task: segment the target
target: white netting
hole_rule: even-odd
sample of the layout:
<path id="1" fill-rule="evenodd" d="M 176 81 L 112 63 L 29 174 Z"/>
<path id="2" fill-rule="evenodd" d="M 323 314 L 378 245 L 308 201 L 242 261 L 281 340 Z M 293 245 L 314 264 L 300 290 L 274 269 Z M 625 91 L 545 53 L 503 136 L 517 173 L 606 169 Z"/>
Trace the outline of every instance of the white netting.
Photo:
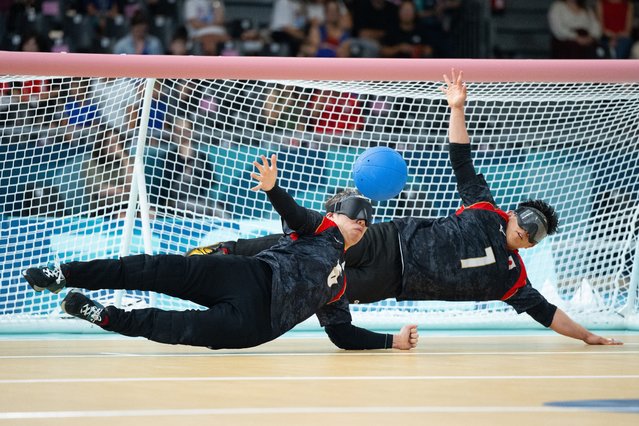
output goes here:
<path id="1" fill-rule="evenodd" d="M 263 194 L 251 192 L 250 163 L 260 154 L 278 153 L 281 171 L 280 184 L 305 206 L 321 211 L 324 200 L 341 188 L 352 186 L 351 165 L 364 149 L 378 144 L 399 149 L 409 165 L 409 182 L 399 198 L 376 204 L 377 221 L 405 215 L 436 217 L 452 213 L 460 204 L 446 148 L 448 113 L 438 82 L 387 82 L 184 80 L 111 79 L 32 76 L 0 76 L 2 139 L 0 145 L 0 208 L 2 227 L 0 238 L 0 329 L 65 329 L 80 322 L 64 321 L 58 310 L 60 295 L 33 293 L 19 275 L 27 266 L 139 253 L 182 253 L 195 246 L 228 239 L 245 238 L 279 231 L 279 221 Z M 522 252 L 531 280 L 551 301 L 588 326 L 637 328 L 636 265 L 639 204 L 639 84 L 573 83 L 470 83 L 466 114 L 476 168 L 485 175 L 501 208 L 510 209 L 525 198 L 541 198 L 555 206 L 561 219 L 560 232 L 537 247 Z M 503 303 L 386 302 L 352 307 L 358 325 L 396 326 L 398 322 L 415 321 L 427 327 L 532 326 L 526 315 L 518 317 Z M 164 308 L 183 308 L 188 305 L 173 298 L 134 294 L 95 293 L 102 301 L 137 305 L 156 304 Z M 153 88 L 150 103 L 143 100 L 146 84 Z M 138 191 L 149 203 L 136 203 Z M 141 122 L 147 106 L 150 119 Z M 133 174 L 138 160 L 140 174 Z"/>

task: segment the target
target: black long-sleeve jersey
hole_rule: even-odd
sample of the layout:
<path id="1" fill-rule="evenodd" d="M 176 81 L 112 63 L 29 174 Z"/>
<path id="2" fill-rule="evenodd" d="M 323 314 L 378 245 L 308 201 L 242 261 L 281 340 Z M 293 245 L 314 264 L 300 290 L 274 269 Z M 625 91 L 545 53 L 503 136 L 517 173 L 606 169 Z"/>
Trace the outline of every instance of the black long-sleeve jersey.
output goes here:
<path id="1" fill-rule="evenodd" d="M 507 248 L 506 239 L 507 213 L 497 208 L 488 185 L 482 175 L 476 173 L 471 160 L 470 145 L 450 143 L 450 159 L 457 178 L 458 190 L 464 204 L 455 214 L 434 220 L 407 218 L 396 219 L 392 221 L 398 230 L 403 266 L 401 291 L 396 296 L 398 300 L 428 300 L 475 301 L 502 300 L 512 306 L 518 313 L 527 312 L 536 320 L 546 327 L 550 325 L 556 309 L 529 282 L 523 261 L 516 250 L 512 251 Z"/>
<path id="2" fill-rule="evenodd" d="M 455 214 L 440 219 L 424 219 L 408 217 L 395 219 L 390 222 L 372 224 L 359 243 L 347 251 L 345 256 L 347 281 L 346 296 L 352 303 L 370 303 L 390 298 L 406 300 L 484 301 L 501 300 L 513 307 L 519 313 L 525 312 L 547 328 L 551 323 L 557 308 L 551 304 L 532 286 L 527 277 L 524 264 L 517 251 L 509 251 L 506 246 L 507 214 L 496 207 L 488 185 L 482 175 L 476 173 L 471 158 L 470 145 L 450 143 L 450 158 L 458 183 L 458 189 L 463 205 Z M 272 236 L 260 239 L 240 240 L 233 246 L 233 253 L 252 255 L 274 244 Z"/>
<path id="3" fill-rule="evenodd" d="M 335 223 L 317 212 L 299 206 L 286 191 L 276 186 L 266 193 L 276 210 L 293 232 L 284 236 L 273 246 L 257 254 L 256 257 L 269 264 L 273 271 L 271 305 L 271 322 L 275 334 L 282 334 L 308 318 L 315 314 L 331 339 L 336 345 L 345 349 L 368 349 L 389 348 L 392 344 L 392 336 L 384 334 L 374 333 L 351 325 L 351 317 L 348 300 L 344 296 L 347 283 L 344 274 L 344 239 Z"/>

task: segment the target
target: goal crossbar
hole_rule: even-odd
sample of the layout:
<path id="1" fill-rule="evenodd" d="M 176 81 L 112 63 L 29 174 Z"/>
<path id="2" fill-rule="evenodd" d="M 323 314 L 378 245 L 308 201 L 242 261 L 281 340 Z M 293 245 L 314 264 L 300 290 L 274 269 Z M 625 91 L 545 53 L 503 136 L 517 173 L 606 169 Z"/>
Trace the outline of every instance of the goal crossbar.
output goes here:
<path id="1" fill-rule="evenodd" d="M 314 80 L 375 81 L 440 81 L 443 74 L 454 68 L 464 71 L 466 80 L 470 82 L 587 82 L 636 83 L 639 79 L 639 60 L 505 60 L 483 59 L 421 59 L 341 58 L 330 58 L 248 57 L 157 56 L 153 55 L 112 55 L 90 54 L 23 52 L 4 52 L 0 53 L 0 75 L 37 75 L 41 73 L 51 76 L 156 78 L 177 78 L 257 80 Z"/>

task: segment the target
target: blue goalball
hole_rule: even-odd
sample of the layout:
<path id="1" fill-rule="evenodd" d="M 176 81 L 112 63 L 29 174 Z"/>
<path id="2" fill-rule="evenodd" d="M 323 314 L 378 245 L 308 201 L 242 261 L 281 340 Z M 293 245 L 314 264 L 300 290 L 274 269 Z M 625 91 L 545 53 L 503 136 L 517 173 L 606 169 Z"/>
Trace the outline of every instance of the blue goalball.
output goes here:
<path id="1" fill-rule="evenodd" d="M 407 166 L 405 161 L 399 153 L 393 149 L 388 147 L 379 146 L 377 147 L 369 148 L 360 155 L 353 166 L 353 179 L 358 190 L 365 196 L 374 201 L 382 201 L 390 199 L 396 196 L 401 192 L 405 185 L 407 180 Z"/>

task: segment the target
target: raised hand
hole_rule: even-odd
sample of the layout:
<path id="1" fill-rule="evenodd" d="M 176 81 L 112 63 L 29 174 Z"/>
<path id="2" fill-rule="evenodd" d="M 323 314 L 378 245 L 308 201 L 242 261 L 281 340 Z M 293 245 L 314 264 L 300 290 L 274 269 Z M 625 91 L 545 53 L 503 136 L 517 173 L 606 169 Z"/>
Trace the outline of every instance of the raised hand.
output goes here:
<path id="1" fill-rule="evenodd" d="M 445 85 L 440 88 L 447 98 L 448 104 L 450 108 L 456 108 L 463 107 L 467 96 L 467 89 L 465 84 L 462 80 L 463 72 L 461 71 L 456 72 L 455 69 L 451 69 L 451 75 L 450 79 L 447 74 L 443 74 Z"/>
<path id="2" fill-rule="evenodd" d="M 262 190 L 267 191 L 271 190 L 276 184 L 277 174 L 276 156 L 274 153 L 270 159 L 270 164 L 268 159 L 263 155 L 260 156 L 262 161 L 261 165 L 258 161 L 254 161 L 253 164 L 255 166 L 259 173 L 251 172 L 251 177 L 259 182 L 258 184 L 251 189 L 254 191 Z"/>

